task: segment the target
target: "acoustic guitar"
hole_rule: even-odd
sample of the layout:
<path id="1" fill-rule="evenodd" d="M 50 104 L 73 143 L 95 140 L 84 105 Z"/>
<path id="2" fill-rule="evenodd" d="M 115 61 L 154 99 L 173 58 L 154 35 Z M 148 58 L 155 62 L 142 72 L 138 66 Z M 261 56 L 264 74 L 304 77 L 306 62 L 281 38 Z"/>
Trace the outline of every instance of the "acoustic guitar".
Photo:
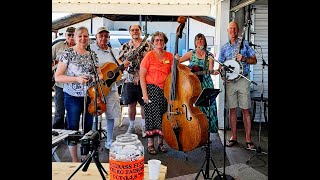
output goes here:
<path id="1" fill-rule="evenodd" d="M 101 67 L 101 71 L 103 75 L 103 80 L 102 82 L 104 86 L 103 90 L 104 94 L 105 95 L 106 95 L 110 92 L 112 85 L 116 82 L 120 81 L 122 76 L 122 72 L 124 69 L 124 64 L 121 64 L 119 67 L 117 64 L 109 62 L 107 62 Z"/>
<path id="2" fill-rule="evenodd" d="M 207 70 L 203 71 L 203 68 L 199 66 L 195 65 L 193 67 L 192 65 L 191 72 L 193 72 L 196 76 L 197 74 L 197 76 L 201 83 L 203 80 L 203 75 L 207 74 L 211 74 L 219 70 Z"/>

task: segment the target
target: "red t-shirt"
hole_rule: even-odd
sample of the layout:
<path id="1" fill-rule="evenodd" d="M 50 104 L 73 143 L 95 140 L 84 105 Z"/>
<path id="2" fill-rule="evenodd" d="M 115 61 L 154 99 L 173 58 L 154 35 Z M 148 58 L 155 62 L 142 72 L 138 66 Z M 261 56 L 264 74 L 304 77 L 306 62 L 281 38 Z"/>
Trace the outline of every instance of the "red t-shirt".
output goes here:
<path id="1" fill-rule="evenodd" d="M 173 54 L 169 52 L 165 52 L 165 57 L 163 61 L 161 63 L 157 58 L 156 53 L 153 51 L 151 51 L 146 54 L 141 63 L 140 67 L 147 69 L 146 80 L 146 84 L 153 84 L 157 85 L 161 88 L 163 89 L 164 88 L 164 84 L 166 77 L 170 74 L 173 62 Z"/>

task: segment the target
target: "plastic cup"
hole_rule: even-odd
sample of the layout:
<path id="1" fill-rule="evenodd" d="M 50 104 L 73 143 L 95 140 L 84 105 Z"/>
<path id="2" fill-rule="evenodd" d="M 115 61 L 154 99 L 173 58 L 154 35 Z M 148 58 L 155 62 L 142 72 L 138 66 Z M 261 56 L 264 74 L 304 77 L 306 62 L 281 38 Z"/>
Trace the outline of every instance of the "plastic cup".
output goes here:
<path id="1" fill-rule="evenodd" d="M 156 159 L 152 159 L 148 160 L 149 178 L 151 180 L 155 180 L 159 179 L 160 171 L 160 169 L 161 161 Z"/>

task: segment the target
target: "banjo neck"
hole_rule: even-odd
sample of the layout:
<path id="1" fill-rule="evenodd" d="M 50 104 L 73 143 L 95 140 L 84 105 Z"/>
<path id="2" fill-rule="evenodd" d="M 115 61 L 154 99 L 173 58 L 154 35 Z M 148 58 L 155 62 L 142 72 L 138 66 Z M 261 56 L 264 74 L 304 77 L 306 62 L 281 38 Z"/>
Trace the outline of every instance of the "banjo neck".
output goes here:
<path id="1" fill-rule="evenodd" d="M 243 27 L 241 35 L 238 37 L 237 45 L 235 49 L 234 48 L 234 52 L 233 55 L 232 60 L 236 60 L 236 56 L 239 52 L 240 54 L 240 47 L 243 41 L 244 34 L 248 27 L 248 24 L 250 24 L 250 22 L 246 22 L 248 23 L 245 23 L 244 27 Z"/>

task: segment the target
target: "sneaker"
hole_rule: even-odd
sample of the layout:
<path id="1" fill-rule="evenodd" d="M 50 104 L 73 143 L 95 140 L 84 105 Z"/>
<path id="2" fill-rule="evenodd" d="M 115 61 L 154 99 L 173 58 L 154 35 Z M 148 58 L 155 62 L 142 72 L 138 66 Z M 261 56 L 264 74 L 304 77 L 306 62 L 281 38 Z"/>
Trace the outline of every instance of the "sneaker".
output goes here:
<path id="1" fill-rule="evenodd" d="M 146 136 L 146 131 L 145 126 L 142 126 L 141 129 L 142 133 L 142 137 L 145 138 Z"/>
<path id="2" fill-rule="evenodd" d="M 107 149 L 111 149 L 112 141 L 108 141 L 108 143 L 106 140 L 105 145 L 106 150 Z"/>
<path id="3" fill-rule="evenodd" d="M 135 130 L 134 126 L 129 126 L 127 132 L 125 133 L 130 133 L 130 134 L 135 132 Z"/>

